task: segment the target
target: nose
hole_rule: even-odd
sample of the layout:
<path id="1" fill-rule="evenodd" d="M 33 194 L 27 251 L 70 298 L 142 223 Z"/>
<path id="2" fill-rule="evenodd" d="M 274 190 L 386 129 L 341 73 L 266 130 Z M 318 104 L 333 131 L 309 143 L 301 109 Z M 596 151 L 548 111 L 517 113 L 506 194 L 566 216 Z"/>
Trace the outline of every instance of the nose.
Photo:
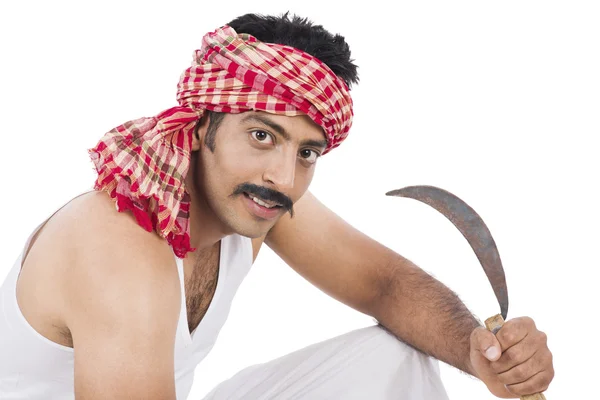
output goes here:
<path id="1" fill-rule="evenodd" d="M 297 160 L 295 152 L 290 152 L 284 151 L 279 154 L 279 157 L 274 157 L 268 167 L 263 174 L 263 180 L 275 186 L 276 189 L 282 192 L 290 191 L 294 185 L 296 164 Z"/>

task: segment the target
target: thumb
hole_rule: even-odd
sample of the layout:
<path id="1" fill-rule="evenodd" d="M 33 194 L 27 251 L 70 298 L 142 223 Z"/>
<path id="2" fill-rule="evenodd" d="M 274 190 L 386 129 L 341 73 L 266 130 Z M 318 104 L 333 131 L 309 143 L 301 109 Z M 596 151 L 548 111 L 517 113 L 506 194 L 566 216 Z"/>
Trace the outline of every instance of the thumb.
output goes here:
<path id="1" fill-rule="evenodd" d="M 499 359 L 502 353 L 500 344 L 496 337 L 493 333 L 486 329 L 482 327 L 478 327 L 472 332 L 471 339 L 471 349 L 477 351 L 481 352 L 484 357 L 490 361 L 495 361 Z"/>

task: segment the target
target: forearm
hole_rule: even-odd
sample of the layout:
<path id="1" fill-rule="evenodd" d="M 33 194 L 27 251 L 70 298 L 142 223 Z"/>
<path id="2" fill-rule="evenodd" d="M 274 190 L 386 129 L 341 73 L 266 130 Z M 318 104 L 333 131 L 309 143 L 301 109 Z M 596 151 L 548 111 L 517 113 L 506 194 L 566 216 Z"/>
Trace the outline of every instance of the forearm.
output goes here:
<path id="1" fill-rule="evenodd" d="M 404 342 L 421 351 L 472 375 L 474 375 L 469 356 L 470 333 L 480 324 L 454 292 L 408 260 L 398 256 L 392 263 L 384 268 L 385 272 L 381 281 L 380 295 L 373 316 L 387 329 Z"/>

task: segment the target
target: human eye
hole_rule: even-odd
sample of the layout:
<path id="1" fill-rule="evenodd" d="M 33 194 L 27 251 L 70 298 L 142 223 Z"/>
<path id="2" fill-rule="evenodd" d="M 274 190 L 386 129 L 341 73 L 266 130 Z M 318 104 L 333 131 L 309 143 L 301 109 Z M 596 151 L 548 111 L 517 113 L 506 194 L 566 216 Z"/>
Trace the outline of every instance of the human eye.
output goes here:
<path id="1" fill-rule="evenodd" d="M 269 133 L 265 131 L 261 130 L 254 130 L 250 132 L 251 137 L 255 140 L 262 143 L 269 144 L 273 144 L 274 142 L 273 136 Z"/>
<path id="2" fill-rule="evenodd" d="M 311 164 L 314 164 L 320 156 L 320 155 L 317 151 L 310 149 L 304 149 L 299 152 L 300 157 L 305 161 Z"/>

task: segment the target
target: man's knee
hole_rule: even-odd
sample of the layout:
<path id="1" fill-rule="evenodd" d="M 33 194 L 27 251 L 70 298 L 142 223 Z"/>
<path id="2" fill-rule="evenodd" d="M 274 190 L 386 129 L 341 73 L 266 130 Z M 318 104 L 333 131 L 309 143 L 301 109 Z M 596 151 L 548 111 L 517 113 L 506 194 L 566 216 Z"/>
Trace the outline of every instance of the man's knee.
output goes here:
<path id="1" fill-rule="evenodd" d="M 382 325 L 378 324 L 364 329 L 364 334 L 370 338 L 371 342 L 370 356 L 373 360 L 374 368 L 399 368 L 406 371 L 420 371 L 427 374 L 439 375 L 439 368 L 438 361 L 426 354 L 399 339 Z"/>

